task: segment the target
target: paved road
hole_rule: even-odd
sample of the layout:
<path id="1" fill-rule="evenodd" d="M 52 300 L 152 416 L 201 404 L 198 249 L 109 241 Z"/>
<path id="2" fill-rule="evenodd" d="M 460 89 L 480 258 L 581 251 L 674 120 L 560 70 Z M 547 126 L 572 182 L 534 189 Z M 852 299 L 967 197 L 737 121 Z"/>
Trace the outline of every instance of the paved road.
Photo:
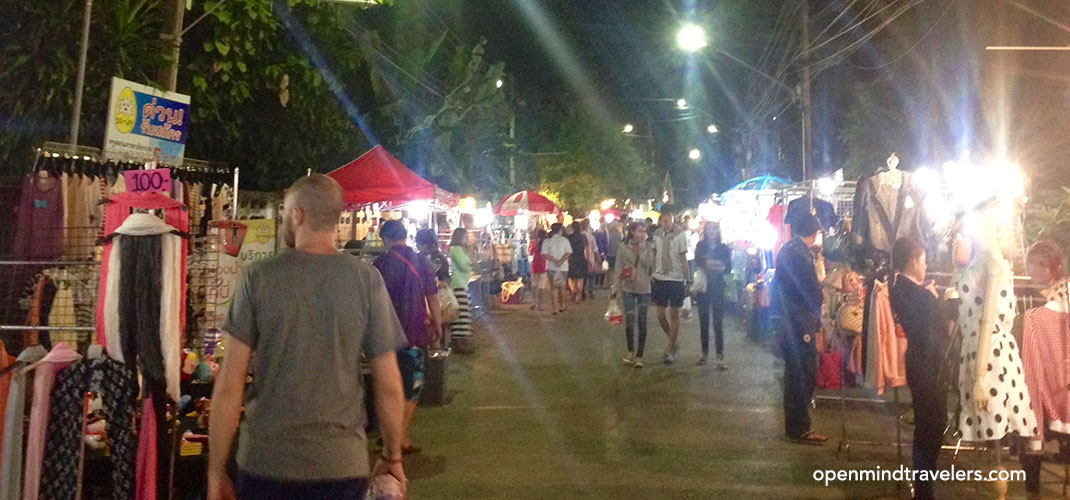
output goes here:
<path id="1" fill-rule="evenodd" d="M 782 368 L 766 349 L 745 338 L 737 321 L 729 318 L 726 348 L 729 372 L 696 366 L 699 351 L 697 319 L 683 323 L 680 362 L 670 367 L 659 362 L 666 341 L 652 314 L 646 368 L 638 370 L 623 365 L 623 330 L 603 322 L 604 298 L 553 316 L 520 308 L 496 311 L 481 320 L 476 354 L 452 356 L 448 382 L 453 401 L 446 407 L 420 409 L 412 437 L 425 451 L 406 460 L 412 499 L 623 499 L 792 498 L 910 498 L 895 482 L 821 484 L 812 479 L 815 469 L 897 468 L 896 448 L 854 445 L 847 454 L 837 452 L 840 423 L 839 404 L 821 403 L 814 415 L 816 429 L 834 438 L 822 448 L 783 442 L 779 379 Z M 895 443 L 895 420 L 886 408 L 852 405 L 848 412 L 849 432 L 857 440 Z M 938 487 L 943 498 L 997 498 L 992 484 L 957 484 Z M 955 462 L 956 467 L 990 467 L 995 457 L 963 452 Z M 1061 478 L 1045 476 L 1050 498 L 1057 498 Z M 1021 483 L 1010 485 L 1011 499 L 1024 495 Z M 951 464 L 951 453 L 946 451 L 941 463 Z M 909 463 L 909 444 L 903 449 Z"/>

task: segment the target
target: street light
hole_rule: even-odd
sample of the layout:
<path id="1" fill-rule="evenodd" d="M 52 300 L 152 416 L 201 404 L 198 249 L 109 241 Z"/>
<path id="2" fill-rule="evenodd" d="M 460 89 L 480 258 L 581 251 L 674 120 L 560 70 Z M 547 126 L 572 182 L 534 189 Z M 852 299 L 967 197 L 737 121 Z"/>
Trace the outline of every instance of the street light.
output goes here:
<path id="1" fill-rule="evenodd" d="M 682 109 L 686 109 L 687 107 L 687 103 L 686 99 L 681 98 L 676 101 L 676 104 L 677 108 Z"/>
<path id="2" fill-rule="evenodd" d="M 502 88 L 504 84 L 503 80 L 499 79 L 496 82 L 496 88 Z"/>
<path id="3" fill-rule="evenodd" d="M 679 47 L 686 52 L 695 52 L 707 46 L 706 36 L 703 28 L 692 23 L 687 23 L 682 26 L 677 34 L 677 42 Z"/>
<path id="4" fill-rule="evenodd" d="M 634 130 L 634 126 L 631 124 L 626 124 L 623 129 L 623 133 L 628 134 L 632 133 Z"/>
<path id="5" fill-rule="evenodd" d="M 689 158 L 692 160 L 697 161 L 701 158 L 702 154 L 700 150 L 696 148 L 689 151 Z"/>
<path id="6" fill-rule="evenodd" d="M 714 124 L 710 124 L 707 128 L 708 133 L 710 134 L 714 134 L 718 133 L 718 129 Z"/>

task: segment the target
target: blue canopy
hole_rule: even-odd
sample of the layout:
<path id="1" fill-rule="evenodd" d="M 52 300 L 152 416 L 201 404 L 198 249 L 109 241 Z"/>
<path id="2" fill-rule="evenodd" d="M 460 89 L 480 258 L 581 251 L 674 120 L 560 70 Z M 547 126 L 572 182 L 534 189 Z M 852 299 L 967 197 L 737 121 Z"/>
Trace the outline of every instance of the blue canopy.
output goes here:
<path id="1" fill-rule="evenodd" d="M 744 190 L 748 191 L 767 190 L 778 190 L 789 186 L 793 183 L 790 180 L 780 177 L 768 175 L 759 176 L 743 181 L 729 189 L 729 191 L 735 191 Z"/>

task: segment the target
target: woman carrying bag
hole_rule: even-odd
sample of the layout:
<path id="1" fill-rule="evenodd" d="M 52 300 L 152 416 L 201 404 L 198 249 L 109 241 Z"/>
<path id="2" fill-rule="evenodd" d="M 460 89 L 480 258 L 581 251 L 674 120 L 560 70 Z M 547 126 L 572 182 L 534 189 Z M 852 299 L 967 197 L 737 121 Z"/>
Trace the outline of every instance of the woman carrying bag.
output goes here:
<path id="1" fill-rule="evenodd" d="M 647 237 L 647 226 L 641 222 L 633 222 L 628 225 L 624 243 L 620 245 L 613 271 L 614 295 L 620 293 L 625 311 L 625 325 L 626 343 L 629 353 L 622 361 L 637 368 L 643 368 L 642 356 L 644 352 L 648 328 L 648 311 L 651 295 L 651 280 L 654 262 L 654 249 Z"/>
<path id="2" fill-rule="evenodd" d="M 703 228 L 702 240 L 697 244 L 695 257 L 696 273 L 704 273 L 705 283 L 699 290 L 694 290 L 696 306 L 699 313 L 702 356 L 697 364 L 705 365 L 708 361 L 710 327 L 712 322 L 715 336 L 716 366 L 717 370 L 727 370 L 723 355 L 724 332 L 723 325 L 725 306 L 725 277 L 731 270 L 731 250 L 721 242 L 720 228 L 716 223 L 707 221 Z M 695 283 L 700 284 L 702 280 L 696 279 Z"/>

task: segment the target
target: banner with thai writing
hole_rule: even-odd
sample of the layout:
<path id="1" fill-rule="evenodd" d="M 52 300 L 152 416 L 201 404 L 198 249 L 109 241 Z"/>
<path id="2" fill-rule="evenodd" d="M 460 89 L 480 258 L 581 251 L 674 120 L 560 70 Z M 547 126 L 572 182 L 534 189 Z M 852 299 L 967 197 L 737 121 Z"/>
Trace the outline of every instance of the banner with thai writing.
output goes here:
<path id="1" fill-rule="evenodd" d="M 113 77 L 110 96 L 103 154 L 112 159 L 138 161 L 157 160 L 166 165 L 181 166 L 188 129 L 190 96 L 158 90 L 152 87 Z"/>

